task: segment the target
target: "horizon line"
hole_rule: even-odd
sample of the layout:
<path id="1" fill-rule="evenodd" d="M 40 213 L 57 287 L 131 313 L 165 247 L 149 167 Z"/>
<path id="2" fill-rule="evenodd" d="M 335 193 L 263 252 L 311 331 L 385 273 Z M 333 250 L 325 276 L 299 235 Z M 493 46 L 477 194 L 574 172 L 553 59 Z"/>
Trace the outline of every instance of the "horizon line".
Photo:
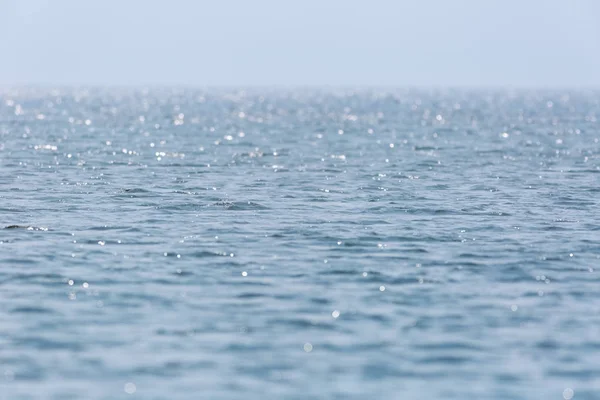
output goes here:
<path id="1" fill-rule="evenodd" d="M 271 90 L 281 89 L 296 90 L 300 89 L 361 90 L 377 89 L 398 90 L 469 90 L 498 91 L 502 90 L 509 91 L 533 90 L 542 91 L 567 90 L 600 90 L 600 84 L 532 85 L 496 84 L 367 84 L 340 84 L 318 83 L 303 84 L 297 83 L 286 84 L 276 83 L 272 84 L 258 83 L 249 83 L 239 84 L 235 83 L 221 84 L 177 83 L 98 83 L 90 82 L 86 83 L 72 82 L 53 83 L 43 82 L 25 83 L 21 82 L 11 83 L 0 83 L 0 89 L 54 89 L 58 88 L 81 89 L 194 89 L 212 90 L 219 89 L 267 89 Z"/>

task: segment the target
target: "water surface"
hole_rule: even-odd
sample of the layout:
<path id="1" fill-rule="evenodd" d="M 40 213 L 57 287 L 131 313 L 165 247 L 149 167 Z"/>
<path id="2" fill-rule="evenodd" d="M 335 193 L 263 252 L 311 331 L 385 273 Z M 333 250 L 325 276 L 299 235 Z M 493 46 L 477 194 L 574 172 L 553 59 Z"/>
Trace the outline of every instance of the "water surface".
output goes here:
<path id="1" fill-rule="evenodd" d="M 598 263 L 600 256 L 600 153 L 599 134 L 600 93 L 580 91 L 343 90 L 91 89 L 3 89 L 0 98 L 0 232 L 0 399 L 411 399 L 596 399 L 600 392 L 600 300 Z"/>

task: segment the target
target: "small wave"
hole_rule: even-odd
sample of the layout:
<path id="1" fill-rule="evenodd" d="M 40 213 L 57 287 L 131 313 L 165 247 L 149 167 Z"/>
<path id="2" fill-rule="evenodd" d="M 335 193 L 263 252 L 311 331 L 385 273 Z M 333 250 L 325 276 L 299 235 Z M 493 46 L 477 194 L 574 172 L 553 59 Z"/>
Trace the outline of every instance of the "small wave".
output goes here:
<path id="1" fill-rule="evenodd" d="M 141 188 L 130 188 L 126 189 L 123 189 L 124 192 L 129 193 L 148 193 L 149 191 L 145 189 Z"/>
<path id="2" fill-rule="evenodd" d="M 10 313 L 16 313 L 35 314 L 49 314 L 54 313 L 56 312 L 48 308 L 32 306 L 27 306 L 29 307 L 17 307 L 12 309 Z"/>
<path id="3" fill-rule="evenodd" d="M 32 231 L 48 231 L 48 228 L 46 227 L 41 227 L 25 225 L 11 225 L 7 226 L 3 229 L 20 229 Z"/>
<path id="4" fill-rule="evenodd" d="M 140 188 L 125 188 L 127 189 L 122 189 L 115 193 L 115 197 L 120 198 L 144 198 L 152 196 L 154 196 L 154 194 L 150 191 L 146 189 Z"/>
<path id="5" fill-rule="evenodd" d="M 211 205 L 216 206 L 222 207 L 228 210 L 246 211 L 249 210 L 265 210 L 269 208 L 259 204 L 251 201 L 243 202 L 219 201 Z"/>
<path id="6" fill-rule="evenodd" d="M 229 256 L 229 254 L 223 252 L 223 253 L 207 251 L 198 251 L 189 255 L 188 257 L 201 258 L 214 257 L 218 257 Z"/>

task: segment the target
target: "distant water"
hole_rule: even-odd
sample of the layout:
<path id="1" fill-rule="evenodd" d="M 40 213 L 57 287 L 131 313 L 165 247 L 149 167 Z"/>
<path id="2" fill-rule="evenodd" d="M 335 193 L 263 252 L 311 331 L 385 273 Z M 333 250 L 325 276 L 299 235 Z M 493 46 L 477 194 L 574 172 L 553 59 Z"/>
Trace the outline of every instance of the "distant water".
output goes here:
<path id="1" fill-rule="evenodd" d="M 600 391 L 600 93 L 569 91 L 256 90 L 128 89 L 3 89 L 0 95 L 0 293 L 0 399 L 417 399 L 599 399 Z"/>

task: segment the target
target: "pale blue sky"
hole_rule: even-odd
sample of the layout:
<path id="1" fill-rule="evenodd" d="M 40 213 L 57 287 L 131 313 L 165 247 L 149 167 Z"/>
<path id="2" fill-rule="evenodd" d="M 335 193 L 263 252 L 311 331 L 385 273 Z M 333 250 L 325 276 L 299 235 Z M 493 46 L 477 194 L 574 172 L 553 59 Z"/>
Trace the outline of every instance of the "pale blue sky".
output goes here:
<path id="1" fill-rule="evenodd" d="M 123 84 L 256 85 L 356 85 L 435 86 L 600 86 L 600 1 L 593 0 L 280 0 L 0 0 L 0 84 Z"/>

